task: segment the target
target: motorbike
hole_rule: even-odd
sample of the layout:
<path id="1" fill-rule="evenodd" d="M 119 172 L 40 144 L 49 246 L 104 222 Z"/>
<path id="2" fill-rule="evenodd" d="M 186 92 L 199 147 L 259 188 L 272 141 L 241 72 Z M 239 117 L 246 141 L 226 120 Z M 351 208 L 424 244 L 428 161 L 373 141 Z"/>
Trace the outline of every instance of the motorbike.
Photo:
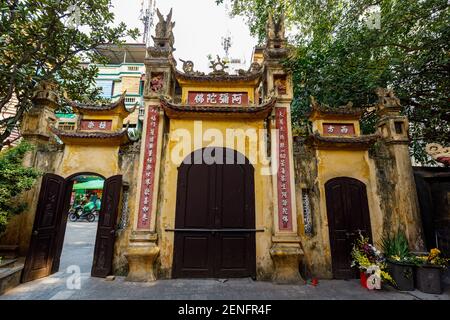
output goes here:
<path id="1" fill-rule="evenodd" d="M 81 205 L 77 205 L 69 210 L 69 220 L 72 222 L 76 222 L 76 221 L 85 219 L 89 222 L 94 222 L 96 218 L 96 214 L 97 216 L 95 205 L 93 206 L 88 204 L 83 206 Z"/>

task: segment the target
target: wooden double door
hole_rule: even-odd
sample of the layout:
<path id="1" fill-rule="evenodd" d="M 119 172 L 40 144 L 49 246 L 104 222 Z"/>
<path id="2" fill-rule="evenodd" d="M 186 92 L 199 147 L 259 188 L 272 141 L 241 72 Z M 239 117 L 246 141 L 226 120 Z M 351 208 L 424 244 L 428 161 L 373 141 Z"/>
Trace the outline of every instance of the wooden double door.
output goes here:
<path id="1" fill-rule="evenodd" d="M 54 174 L 45 174 L 43 178 L 28 252 L 22 276 L 22 283 L 45 277 L 58 271 L 60 263 L 60 257 L 62 252 L 73 181 Z M 122 188 L 122 176 L 114 176 L 105 180 L 103 190 L 102 201 L 97 230 L 94 257 L 91 273 L 93 277 L 106 277 L 111 273 L 115 238 L 116 224 Z"/>
<path id="2" fill-rule="evenodd" d="M 173 271 L 173 278 L 247 277 L 256 277 L 256 271 L 254 188 L 254 170 L 252 165 L 238 153 L 228 149 L 215 148 L 195 151 L 192 160 L 185 162 L 179 167 L 178 178 Z M 215 157 L 220 163 L 212 163 L 202 156 L 204 152 Z"/>
<path id="3" fill-rule="evenodd" d="M 351 268 L 351 252 L 353 245 L 359 236 L 359 232 L 370 239 L 372 239 L 370 223 L 370 218 L 366 188 L 365 184 L 358 180 L 346 177 L 340 177 L 328 181 L 325 186 L 328 222 L 331 251 L 333 277 L 337 279 L 347 279 L 359 277 L 358 272 L 355 268 Z"/>

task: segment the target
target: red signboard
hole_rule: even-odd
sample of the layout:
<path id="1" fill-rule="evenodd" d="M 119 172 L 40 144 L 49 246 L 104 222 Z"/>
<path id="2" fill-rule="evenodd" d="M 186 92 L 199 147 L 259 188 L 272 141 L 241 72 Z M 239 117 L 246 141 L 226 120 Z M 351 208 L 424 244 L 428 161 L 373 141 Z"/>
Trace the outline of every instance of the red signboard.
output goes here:
<path id="1" fill-rule="evenodd" d="M 323 126 L 323 134 L 326 135 L 354 136 L 355 135 L 355 131 L 354 124 L 344 123 L 324 123 Z"/>
<path id="2" fill-rule="evenodd" d="M 248 93 L 244 92 L 188 92 L 188 104 L 193 105 L 249 105 Z"/>
<path id="3" fill-rule="evenodd" d="M 80 125 L 80 129 L 83 130 L 94 130 L 98 131 L 105 130 L 111 130 L 112 128 L 112 120 L 81 120 Z"/>
<path id="4" fill-rule="evenodd" d="M 291 187 L 289 155 L 289 145 L 287 110 L 286 108 L 276 108 L 276 127 L 277 131 L 278 167 L 277 177 L 278 203 L 278 211 L 279 231 L 292 231 L 292 218 Z"/>
<path id="5" fill-rule="evenodd" d="M 153 198 L 155 178 L 155 168 L 157 153 L 158 130 L 159 126 L 159 113 L 158 109 L 154 107 L 150 107 L 148 113 L 146 134 L 145 135 L 145 142 L 144 159 L 141 184 L 141 189 L 139 211 L 137 229 L 148 229 L 150 226 L 150 218 L 153 202 Z"/>

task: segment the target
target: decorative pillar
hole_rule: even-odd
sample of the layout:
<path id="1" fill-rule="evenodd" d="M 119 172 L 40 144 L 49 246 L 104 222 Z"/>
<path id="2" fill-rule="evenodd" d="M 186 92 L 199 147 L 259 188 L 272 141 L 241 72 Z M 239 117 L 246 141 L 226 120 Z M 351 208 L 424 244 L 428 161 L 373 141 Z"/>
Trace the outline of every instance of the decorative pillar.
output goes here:
<path id="1" fill-rule="evenodd" d="M 274 233 L 272 237 L 272 245 L 270 252 L 274 265 L 273 281 L 280 283 L 294 283 L 302 281 L 299 271 L 299 263 L 303 253 L 300 244 L 297 227 L 297 211 L 296 211 L 293 152 L 293 140 L 291 122 L 291 113 L 290 106 L 293 98 L 292 75 L 284 70 L 281 61 L 287 57 L 288 52 L 284 26 L 284 15 L 279 16 L 276 22 L 270 14 L 268 24 L 268 39 L 264 54 L 265 75 L 264 86 L 264 96 L 276 95 L 277 99 L 272 116 L 272 129 L 276 129 L 275 143 L 272 144 L 272 159 L 276 171 L 273 175 L 274 211 Z"/>
<path id="2" fill-rule="evenodd" d="M 46 144 L 52 136 L 50 129 L 50 125 L 56 124 L 57 120 L 54 112 L 59 107 L 58 102 L 58 96 L 56 90 L 56 84 L 48 81 L 43 81 L 38 86 L 35 92 L 32 100 L 33 102 L 33 107 L 25 114 L 21 123 L 21 127 L 20 131 L 23 138 L 26 140 L 36 144 Z"/>
<path id="3" fill-rule="evenodd" d="M 50 160 L 49 156 L 53 150 L 56 150 L 56 145 L 49 145 L 54 136 L 49 127 L 57 122 L 54 112 L 59 106 L 59 100 L 57 92 L 57 86 L 54 82 L 42 81 L 37 86 L 32 98 L 33 105 L 28 111 L 24 113 L 20 126 L 20 134 L 24 140 L 37 147 L 32 150 L 28 151 L 25 156 L 22 165 L 26 167 L 33 167 L 42 172 L 54 172 L 55 168 L 55 163 Z M 19 246 L 19 255 L 26 255 L 29 247 L 35 214 L 41 188 L 42 177 L 39 177 L 31 189 L 22 194 L 21 199 L 28 204 L 27 208 L 15 219 L 11 221 L 6 232 L 4 239 L 15 239 L 7 244 Z"/>
<path id="4" fill-rule="evenodd" d="M 376 92 L 379 98 L 376 108 L 380 118 L 377 125 L 379 133 L 389 152 L 390 156 L 394 162 L 394 170 L 396 175 L 395 192 L 393 196 L 397 205 L 395 206 L 398 212 L 393 213 L 400 219 L 397 222 L 398 226 L 403 226 L 407 237 L 412 248 L 417 251 L 423 251 L 424 247 L 422 227 L 419 206 L 409 148 L 409 139 L 408 132 L 409 124 L 406 116 L 401 115 L 402 108 L 400 104 L 400 100 L 395 96 L 392 90 L 380 88 Z"/>
<path id="5" fill-rule="evenodd" d="M 146 79 L 144 89 L 144 99 L 145 111 L 141 149 L 138 183 L 138 195 L 136 201 L 136 211 L 134 215 L 134 224 L 130 239 L 129 247 L 125 255 L 129 264 L 128 281 L 152 281 L 156 280 L 154 265 L 160 251 L 157 241 L 156 224 L 157 205 L 164 127 L 164 114 L 160 106 L 160 96 L 172 96 L 174 89 L 172 67 L 175 63 L 172 55 L 174 42 L 172 30 L 175 24 L 171 21 L 172 9 L 165 21 L 158 9 L 159 21 L 156 28 L 154 39 L 154 46 L 147 48 L 147 56 L 145 60 L 146 70 Z"/>

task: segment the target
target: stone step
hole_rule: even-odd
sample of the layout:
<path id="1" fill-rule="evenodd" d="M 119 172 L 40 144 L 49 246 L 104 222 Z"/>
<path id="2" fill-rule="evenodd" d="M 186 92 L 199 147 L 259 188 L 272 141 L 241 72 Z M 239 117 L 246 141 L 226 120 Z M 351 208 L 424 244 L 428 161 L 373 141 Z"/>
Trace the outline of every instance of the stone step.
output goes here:
<path id="1" fill-rule="evenodd" d="M 18 257 L 19 246 L 17 245 L 0 245 L 0 257 L 2 257 L 5 259 L 13 259 Z"/>
<path id="2" fill-rule="evenodd" d="M 20 284 L 21 274 L 25 264 L 15 261 L 12 266 L 3 268 L 0 269 L 0 295 L 4 294 L 7 291 L 19 285 Z"/>
<path id="3" fill-rule="evenodd" d="M 0 262 L 0 268 L 12 267 L 14 264 L 14 263 L 18 261 L 18 259 L 1 259 Z"/>

